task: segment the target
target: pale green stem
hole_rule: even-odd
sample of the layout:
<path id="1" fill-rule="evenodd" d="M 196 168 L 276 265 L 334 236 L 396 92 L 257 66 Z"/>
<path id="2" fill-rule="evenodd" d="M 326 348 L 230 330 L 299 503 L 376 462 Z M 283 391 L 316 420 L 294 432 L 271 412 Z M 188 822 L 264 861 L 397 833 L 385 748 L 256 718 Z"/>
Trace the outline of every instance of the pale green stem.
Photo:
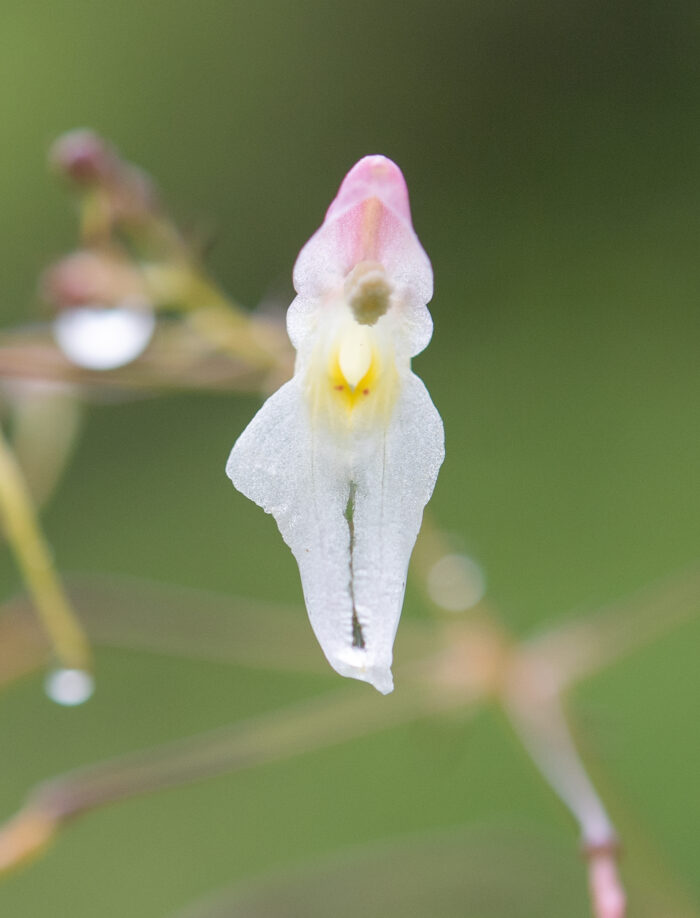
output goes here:
<path id="1" fill-rule="evenodd" d="M 12 402 L 12 430 L 11 443 L 13 452 L 22 470 L 25 482 L 31 494 L 35 508 L 40 509 L 52 496 L 72 456 L 83 418 L 83 407 L 72 387 L 50 387 L 42 383 L 37 387 L 31 383 L 24 385 L 20 383 L 14 386 L 16 394 Z"/>
<path id="2" fill-rule="evenodd" d="M 21 469 L 5 437 L 0 430 L 0 514 L 8 542 L 13 551 L 27 588 L 51 642 L 55 656 L 60 665 L 72 669 L 90 670 L 91 656 L 89 644 L 54 567 L 51 550 L 42 532 L 35 513 L 31 497 Z"/>
<path id="3" fill-rule="evenodd" d="M 188 323 L 215 351 L 232 354 L 253 368 L 269 371 L 292 369 L 291 348 L 283 331 L 275 325 L 262 321 L 240 309 L 216 285 L 187 262 L 188 261 L 159 264 L 152 263 L 142 266 L 143 274 L 154 302 L 172 302 L 181 304 L 187 316 Z"/>

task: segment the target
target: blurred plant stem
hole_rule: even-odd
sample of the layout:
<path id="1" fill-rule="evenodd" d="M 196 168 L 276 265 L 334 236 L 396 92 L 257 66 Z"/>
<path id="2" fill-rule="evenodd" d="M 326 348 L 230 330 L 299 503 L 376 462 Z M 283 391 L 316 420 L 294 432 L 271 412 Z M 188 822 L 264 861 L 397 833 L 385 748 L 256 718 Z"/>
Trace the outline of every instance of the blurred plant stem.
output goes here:
<path id="1" fill-rule="evenodd" d="M 414 685 L 386 706 L 376 704 L 373 698 L 345 690 L 209 733 L 78 771 L 40 786 L 30 796 L 25 806 L 0 832 L 0 870 L 10 869 L 38 852 L 61 827 L 76 816 L 106 804 L 155 791 L 301 754 L 381 730 L 441 709 L 437 697 Z"/>
<path id="2" fill-rule="evenodd" d="M 91 654 L 88 641 L 54 567 L 51 550 L 40 528 L 29 490 L 18 462 L 2 431 L 0 431 L 0 514 L 8 541 L 50 641 L 56 661 L 65 669 L 91 670 Z"/>
<path id="3" fill-rule="evenodd" d="M 72 387 L 29 382 L 24 384 L 20 381 L 15 383 L 11 401 L 11 444 L 15 457 L 21 468 L 35 508 L 41 508 L 54 492 L 70 460 L 81 429 L 83 417 L 83 406 Z"/>
<path id="4" fill-rule="evenodd" d="M 10 869 L 37 853 L 74 817 L 113 802 L 309 752 L 425 717 L 448 712 L 470 713 L 490 700 L 503 708 L 531 760 L 580 825 L 595 918 L 618 918 L 624 914 L 625 901 L 617 870 L 618 847 L 615 830 L 578 754 L 563 707 L 562 692 L 572 684 L 695 614 L 700 606 L 700 573 L 694 569 L 679 574 L 633 598 L 623 600 L 596 614 L 564 624 L 533 639 L 515 643 L 485 611 L 437 626 L 427 654 L 424 629 L 406 626 L 424 652 L 400 669 L 402 691 L 381 701 L 351 688 L 206 734 L 75 771 L 36 787 L 19 813 L 0 830 L 0 869 Z M 107 614 L 97 615 L 95 636 L 98 641 L 156 649 L 163 624 L 153 584 L 147 599 L 136 600 L 133 618 L 125 624 Z M 237 663 L 260 665 L 260 653 L 254 647 L 263 638 L 258 630 L 259 608 L 240 606 L 236 623 L 244 637 L 243 650 L 232 655 Z M 209 612 L 197 603 L 216 637 L 170 642 L 164 649 L 186 655 L 219 655 L 217 630 L 225 620 L 213 604 Z M 270 665 L 275 666 L 287 634 L 275 625 L 283 613 L 270 609 L 279 647 L 272 641 Z M 45 647 L 35 640 L 33 652 L 25 630 L 18 628 L 17 642 L 40 663 Z M 177 614 L 171 625 L 191 631 Z M 432 543 L 439 551 L 446 544 L 432 534 Z M 628 627 L 633 613 L 641 627 Z M 595 647 L 607 647 L 606 654 L 591 652 Z M 12 641 L 12 629 L 8 629 L 3 641 Z M 18 626 L 23 617 L 14 612 Z M 162 599 L 169 606 L 167 590 Z"/>
<path id="5" fill-rule="evenodd" d="M 625 913 L 625 895 L 617 871 L 619 848 L 617 834 L 604 806 L 583 765 L 566 720 L 560 698 L 547 679 L 546 672 L 527 672 L 527 661 L 519 661 L 510 673 L 505 693 L 505 709 L 521 742 L 545 780 L 571 812 L 580 827 L 583 853 L 589 865 L 589 883 L 596 918 L 621 918 Z"/>
<path id="6" fill-rule="evenodd" d="M 174 304 L 180 309 L 188 326 L 213 353 L 227 353 L 257 371 L 272 372 L 290 364 L 287 372 L 291 372 L 291 349 L 284 330 L 279 323 L 261 321 L 243 310 L 207 276 L 187 261 L 143 264 L 141 268 L 149 293 L 154 303 Z"/>

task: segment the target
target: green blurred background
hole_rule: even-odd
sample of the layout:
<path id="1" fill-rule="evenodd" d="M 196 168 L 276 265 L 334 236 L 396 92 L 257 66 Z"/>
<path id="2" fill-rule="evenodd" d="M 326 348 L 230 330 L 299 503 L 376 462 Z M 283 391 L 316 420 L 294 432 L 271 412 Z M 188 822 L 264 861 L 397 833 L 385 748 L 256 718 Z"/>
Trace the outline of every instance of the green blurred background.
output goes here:
<path id="1" fill-rule="evenodd" d="M 272 296 L 291 298 L 291 266 L 351 164 L 365 153 L 385 152 L 403 167 L 411 191 L 415 226 L 435 266 L 434 342 L 416 364 L 445 420 L 448 453 L 431 509 L 486 569 L 491 597 L 518 635 L 614 599 L 696 560 L 700 552 L 699 421 L 700 8 L 697 3 L 522 0 L 291 1 L 3 0 L 0 19 L 2 321 L 5 326 L 37 316 L 36 277 L 47 261 L 74 246 L 76 224 L 66 194 L 45 171 L 45 149 L 57 134 L 79 125 L 96 128 L 156 176 L 171 207 L 185 222 L 217 228 L 211 263 L 221 283 L 250 307 Z M 166 918 L 209 891 L 307 864 L 306 886 L 325 904 L 292 914 L 345 915 L 354 889 L 388 887 L 379 915 L 587 915 L 586 889 L 572 822 L 541 781 L 497 714 L 486 712 L 470 725 L 448 720 L 387 731 L 373 738 L 97 812 L 70 828 L 45 858 L 0 885 L 0 913 L 15 918 Z M 298 572 L 271 519 L 234 492 L 222 471 L 229 448 L 258 405 L 256 398 L 182 396 L 93 407 L 74 462 L 44 518 L 62 569 L 127 574 L 265 599 L 299 602 Z M 635 914 L 643 912 L 647 870 L 696 907 L 700 896 L 700 739 L 698 725 L 700 622 L 680 629 L 579 687 L 571 701 L 581 746 L 629 849 L 626 875 Z M 100 652 L 98 694 L 83 709 L 60 710 L 45 699 L 39 678 L 22 681 L 0 698 L 0 810 L 9 816 L 32 783 L 73 766 L 236 720 L 338 686 L 335 674 L 295 677 L 117 650 Z M 395 853 L 391 838 L 463 853 L 430 904 L 398 900 L 418 862 L 434 878 L 431 858 Z M 496 887 L 533 888 L 508 902 L 471 895 L 473 876 L 491 871 Z M 3 598 L 21 586 L 6 551 L 0 562 Z M 342 851 L 371 843 L 371 870 Z M 418 594 L 408 592 L 406 618 L 426 617 Z M 340 859 L 342 883 L 322 863 L 330 855 Z"/>

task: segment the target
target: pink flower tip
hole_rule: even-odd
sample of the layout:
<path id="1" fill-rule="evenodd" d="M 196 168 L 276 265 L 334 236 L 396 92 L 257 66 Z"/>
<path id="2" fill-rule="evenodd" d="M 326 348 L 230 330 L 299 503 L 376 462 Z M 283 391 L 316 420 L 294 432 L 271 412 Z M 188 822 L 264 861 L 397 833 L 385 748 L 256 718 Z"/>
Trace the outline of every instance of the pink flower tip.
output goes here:
<path id="1" fill-rule="evenodd" d="M 367 155 L 357 162 L 346 175 L 335 198 L 327 211 L 326 221 L 362 202 L 374 198 L 378 199 L 381 203 L 410 224 L 411 220 L 408 191 L 404 177 L 399 167 L 390 159 L 382 155 Z"/>
<path id="2" fill-rule="evenodd" d="M 404 304 L 415 303 L 420 310 L 432 297 L 432 269 L 413 228 L 407 186 L 400 168 L 384 155 L 364 156 L 345 176 L 321 226 L 302 249 L 294 268 L 294 287 L 301 296 L 315 298 L 324 296 L 362 262 L 379 263 L 385 270 L 392 286 L 402 288 L 401 299 Z M 427 343 L 429 336 L 423 343 L 414 353 L 418 353 Z"/>

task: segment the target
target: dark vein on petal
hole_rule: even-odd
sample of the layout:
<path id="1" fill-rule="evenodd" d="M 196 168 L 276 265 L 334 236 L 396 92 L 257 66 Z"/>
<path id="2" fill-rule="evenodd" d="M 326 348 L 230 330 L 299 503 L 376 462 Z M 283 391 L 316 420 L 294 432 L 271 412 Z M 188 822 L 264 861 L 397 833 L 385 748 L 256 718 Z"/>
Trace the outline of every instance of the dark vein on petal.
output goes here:
<path id="1" fill-rule="evenodd" d="M 351 481 L 349 492 L 348 499 L 344 515 L 347 522 L 349 533 L 349 590 L 352 606 L 352 646 L 362 649 L 366 648 L 361 624 L 358 617 L 355 604 L 354 585 L 353 555 L 354 551 L 354 516 L 356 489 L 356 484 Z"/>

